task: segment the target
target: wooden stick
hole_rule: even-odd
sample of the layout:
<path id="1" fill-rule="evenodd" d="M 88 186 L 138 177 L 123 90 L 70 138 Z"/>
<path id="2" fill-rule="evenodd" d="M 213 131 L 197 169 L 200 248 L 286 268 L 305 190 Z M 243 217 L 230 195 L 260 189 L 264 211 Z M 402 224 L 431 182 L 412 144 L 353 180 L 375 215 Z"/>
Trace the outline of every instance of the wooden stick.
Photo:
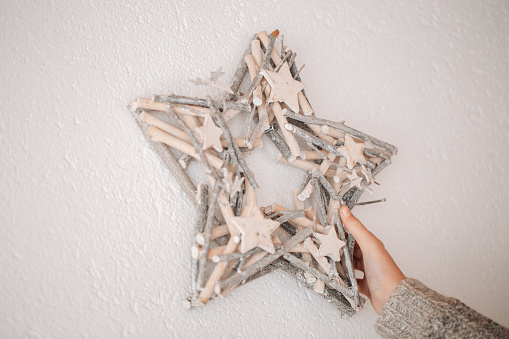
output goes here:
<path id="1" fill-rule="evenodd" d="M 306 174 L 303 180 L 300 185 L 298 190 L 297 199 L 303 203 L 306 199 L 310 197 L 310 195 L 305 193 L 304 190 L 311 179 L 312 177 L 312 171 L 306 171 Z M 303 194 L 304 191 L 304 196 Z"/>
<path id="2" fill-rule="evenodd" d="M 339 141 L 344 143 L 345 140 L 344 140 L 346 133 L 330 127 L 331 126 L 326 125 L 322 125 L 321 128 L 322 133 L 323 133 L 336 139 Z"/>
<path id="3" fill-rule="evenodd" d="M 269 46 L 271 39 L 268 35 L 266 31 L 261 31 L 261 32 L 257 34 L 261 41 L 267 49 L 267 46 Z M 271 58 L 275 65 L 279 65 L 281 63 L 282 59 L 274 48 L 270 48 L 271 52 L 270 54 Z"/>
<path id="4" fill-rule="evenodd" d="M 285 213 L 275 220 L 281 224 L 289 221 L 295 219 L 304 217 L 304 211 L 302 210 L 298 211 L 283 211 L 288 213 Z"/>
<path id="5" fill-rule="evenodd" d="M 229 94 L 228 97 L 229 100 L 233 100 L 237 97 L 236 93 L 237 93 L 245 74 L 247 71 L 247 65 L 244 61 L 244 58 L 242 58 L 234 74 L 233 78 L 231 82 L 232 84 L 230 87 L 231 89 L 235 94 Z M 250 53 L 250 48 L 248 47 L 245 52 L 244 55 L 246 55 Z M 253 37 L 254 40 L 256 37 L 256 33 Z"/>
<path id="6" fill-rule="evenodd" d="M 291 224 L 294 224 L 304 228 L 309 228 L 313 229 L 313 221 L 309 219 L 306 217 L 301 217 L 299 218 L 295 218 L 290 221 Z M 271 213 L 275 213 L 283 210 L 287 210 L 286 208 L 276 203 L 273 203 L 270 207 Z M 320 224 L 316 224 L 316 229 L 319 233 L 323 233 L 326 229 Z"/>
<path id="7" fill-rule="evenodd" d="M 336 158 L 336 155 L 332 153 L 328 153 L 327 158 L 327 159 L 322 162 L 319 166 L 317 170 L 312 171 L 314 177 L 316 177 L 316 173 L 320 173 L 323 176 L 328 171 L 330 166 Z M 310 180 L 303 191 L 303 192 L 307 192 L 305 193 L 300 195 L 301 198 L 308 197 L 310 196 L 313 191 L 313 186 Z"/>
<path id="8" fill-rule="evenodd" d="M 303 227 L 312 229 L 317 232 L 320 233 L 324 233 L 326 228 L 319 223 L 314 223 L 314 221 L 309 219 L 305 217 L 302 218 L 299 218 L 291 220 L 290 224 Z"/>
<path id="9" fill-rule="evenodd" d="M 229 149 L 232 150 L 237 162 L 244 172 L 244 174 L 249 182 L 255 191 L 259 187 L 256 182 L 238 146 L 233 142 L 233 138 L 231 133 L 223 117 L 218 110 L 209 95 L 207 97 L 208 104 L 211 109 L 213 113 L 213 117 L 217 125 L 223 130 L 223 134 L 228 144 Z"/>
<path id="10" fill-rule="evenodd" d="M 130 109 L 133 111 L 145 110 L 150 111 L 158 111 L 168 113 L 168 104 L 163 102 L 155 102 L 151 99 L 139 98 L 130 104 Z M 194 109 L 190 107 L 186 106 L 174 106 L 176 113 L 183 115 L 203 117 L 205 116 L 206 111 L 199 110 L 198 108 L 202 108 L 204 110 L 208 110 L 201 107 L 194 106 Z"/>
<path id="11" fill-rule="evenodd" d="M 329 152 L 325 150 L 320 150 L 321 154 L 317 151 L 303 151 L 303 153 L 301 155 L 301 159 L 306 160 L 318 160 L 323 159 L 322 154 L 326 156 L 330 153 Z"/>
<path id="12" fill-rule="evenodd" d="M 257 75 L 252 81 L 250 87 L 249 87 L 241 100 L 242 101 L 246 101 L 248 103 L 249 99 L 260 83 L 263 77 L 262 76 L 261 71 L 262 71 L 266 69 L 270 66 L 269 60 L 270 62 L 270 54 L 273 49 L 273 46 L 275 41 L 275 37 L 271 34 L 268 44 L 264 46 L 266 46 L 266 50 L 263 59 L 262 64 L 259 69 L 259 73 Z"/>
<path id="13" fill-rule="evenodd" d="M 208 185 L 204 184 L 200 184 L 198 187 L 196 201 L 197 199 L 197 204 L 196 208 L 197 214 L 197 218 L 195 224 L 195 234 L 198 234 L 204 231 L 206 224 L 207 219 L 208 199 Z M 194 302 L 199 294 L 198 289 L 199 264 L 199 260 L 193 257 L 192 264 L 192 301 Z"/>
<path id="14" fill-rule="evenodd" d="M 311 256 L 308 249 L 302 244 L 299 244 L 290 250 L 290 253 L 302 253 L 302 255 L 307 254 L 309 254 Z M 304 259 L 303 260 L 304 262 Z"/>
<path id="15" fill-rule="evenodd" d="M 158 119 L 146 111 L 142 111 L 140 115 L 140 119 L 148 124 L 156 127 L 176 137 L 189 143 L 191 143 L 191 139 L 187 133 L 180 129 Z M 169 113 L 169 108 L 168 111 Z"/>
<path id="16" fill-rule="evenodd" d="M 354 304 L 354 308 L 357 308 L 360 304 L 359 294 L 358 290 L 357 279 L 356 281 L 353 265 L 353 253 L 350 253 L 348 246 L 343 246 L 343 254 L 345 258 L 345 263 L 351 286 L 352 286 Z M 347 241 L 345 234 L 344 228 L 337 209 L 333 213 L 333 223 L 337 226 L 338 232 L 339 239 L 345 242 Z"/>
<path id="17" fill-rule="evenodd" d="M 314 197 L 314 205 L 313 205 L 315 213 L 317 213 L 319 219 L 321 224 L 325 226 L 328 226 L 327 215 L 325 207 L 324 202 L 322 199 L 322 192 L 319 184 L 316 178 L 313 178 L 311 181 L 314 187 L 313 191 Z"/>
<path id="18" fill-rule="evenodd" d="M 228 254 L 216 255 L 212 257 L 212 261 L 216 263 L 221 262 L 229 262 L 233 260 L 244 259 L 249 257 L 257 253 L 263 252 L 267 252 L 262 249 L 258 247 L 256 247 L 251 250 L 246 252 L 247 253 L 236 252 Z"/>
<path id="19" fill-rule="evenodd" d="M 332 199 L 337 200 L 341 200 L 341 198 L 339 194 L 337 194 L 332 186 L 325 177 L 320 171 L 314 171 L 313 173 L 313 177 L 317 179 L 320 183 L 326 190 L 329 194 Z"/>
<path id="20" fill-rule="evenodd" d="M 278 128 L 275 128 L 279 126 L 275 123 L 271 125 L 273 127 L 269 129 L 264 132 L 278 149 L 284 158 L 287 160 L 292 156 L 290 149 L 285 140 L 276 132 Z"/>
<path id="21" fill-rule="evenodd" d="M 312 135 L 311 134 L 296 126 L 291 124 L 285 124 L 285 129 L 297 135 L 305 140 L 306 142 L 311 143 L 323 148 L 329 152 L 337 156 L 343 156 L 342 152 L 339 152 L 337 148 L 322 139 Z"/>
<path id="22" fill-rule="evenodd" d="M 248 54 L 243 57 L 245 61 L 248 66 L 250 76 L 252 81 L 254 80 L 258 73 L 259 72 L 258 67 L 254 58 L 252 54 Z M 252 101 L 255 106 L 260 106 L 262 103 L 262 93 L 260 85 L 258 85 L 255 89 L 252 96 L 253 97 Z"/>
<path id="23" fill-rule="evenodd" d="M 373 203 L 385 202 L 386 200 L 386 198 L 382 198 L 382 199 L 375 200 L 363 202 L 357 202 L 355 205 L 357 206 L 362 205 L 375 204 Z"/>
<path id="24" fill-rule="evenodd" d="M 312 233 L 312 229 L 306 228 L 299 232 L 285 243 L 282 248 L 276 251 L 272 254 L 270 253 L 265 256 L 259 261 L 245 270 L 240 273 L 237 273 L 222 282 L 218 284 L 220 292 L 221 291 L 227 290 L 232 286 L 238 285 L 244 280 L 248 279 L 249 277 L 270 264 L 282 256 L 287 253 L 294 247 L 310 236 Z"/>
<path id="25" fill-rule="evenodd" d="M 284 138 L 290 150 L 292 156 L 288 158 L 288 161 L 291 162 L 299 157 L 301 152 L 300 148 L 293 134 L 289 132 L 286 128 L 282 128 L 281 130 Z M 274 102 L 272 108 L 275 116 L 278 122 L 279 126 L 287 126 L 288 122 L 285 117 L 283 112 L 288 110 L 282 110 L 279 102 Z"/>
<path id="26" fill-rule="evenodd" d="M 147 134 L 151 136 L 151 140 L 155 142 L 161 142 L 167 145 L 175 148 L 190 155 L 195 158 L 201 160 L 199 156 L 191 145 L 185 142 L 180 139 L 176 138 L 154 126 L 150 126 L 147 130 Z M 210 163 L 210 165 L 216 168 L 221 168 L 224 162 L 224 161 L 212 155 L 208 154 L 206 156 Z M 175 160 L 178 165 L 178 162 L 175 158 Z"/>
<path id="27" fill-rule="evenodd" d="M 215 213 L 217 204 L 217 200 L 221 189 L 217 181 L 211 195 L 208 210 L 206 222 L 205 226 L 203 230 L 204 236 L 204 243 L 202 247 L 201 254 L 199 261 L 199 267 L 197 280 L 196 289 L 200 291 L 203 289 L 204 285 L 205 270 L 206 268 L 208 251 L 210 247 L 211 237 L 211 233 L 215 217 Z"/>
<path id="28" fill-rule="evenodd" d="M 213 228 L 211 234 L 211 240 L 215 240 L 216 239 L 230 234 L 228 227 L 226 224 L 222 224 Z M 204 235 L 203 232 L 201 233 L 196 234 L 196 241 L 199 245 L 203 245 L 205 241 Z"/>
<path id="29" fill-rule="evenodd" d="M 305 208 L 304 202 L 300 201 L 297 197 L 299 193 L 299 190 L 294 190 L 292 191 L 294 198 L 294 204 L 295 210 L 304 210 Z"/>
<path id="30" fill-rule="evenodd" d="M 226 248 L 226 245 L 218 245 L 220 246 L 213 247 L 208 249 L 207 255 L 207 259 L 205 260 L 212 261 L 217 256 L 222 254 Z M 193 259 L 200 259 L 204 253 L 203 254 L 202 249 L 198 244 L 194 244 L 192 248 L 192 255 Z"/>
<path id="31" fill-rule="evenodd" d="M 185 193 L 192 202 L 195 203 L 196 188 L 189 177 L 184 170 L 180 165 L 178 161 L 167 146 L 163 144 L 155 142 L 150 140 L 147 130 L 148 125 L 142 122 L 139 118 L 135 112 L 131 111 L 133 117 L 144 135 L 149 142 L 153 150 L 157 153 L 164 164 L 172 174 L 184 191 Z"/>
<path id="32" fill-rule="evenodd" d="M 389 160 L 383 160 L 381 163 L 376 166 L 372 173 L 373 177 L 374 176 L 378 175 L 381 171 L 391 164 L 391 161 Z"/>
<path id="33" fill-rule="evenodd" d="M 343 200 L 345 204 L 350 208 L 348 209 L 353 209 L 360 197 L 364 191 L 364 189 L 359 189 L 356 187 L 351 187 L 343 196 Z"/>
<path id="34" fill-rule="evenodd" d="M 321 126 L 326 125 L 344 132 L 364 141 L 368 142 L 374 145 L 382 148 L 386 150 L 392 154 L 397 154 L 398 149 L 394 146 L 378 139 L 370 136 L 362 132 L 347 126 L 343 124 L 328 120 L 318 118 L 311 116 L 306 116 L 288 111 L 286 115 L 291 118 L 297 120 L 310 124 L 313 124 Z"/>
<path id="35" fill-rule="evenodd" d="M 206 99 L 193 98 L 189 97 L 172 95 L 157 95 L 153 97 L 155 102 L 161 102 L 175 104 L 189 105 L 194 106 L 209 107 Z M 251 111 L 251 107 L 248 103 L 229 101 L 223 102 L 218 102 L 215 107 L 220 110 L 224 110 L 231 109 L 249 112 Z"/>
<path id="36" fill-rule="evenodd" d="M 263 53 L 261 48 L 260 41 L 259 39 L 255 39 L 251 40 L 251 53 L 254 58 L 255 61 L 258 68 L 261 67 L 263 60 Z"/>
<path id="37" fill-rule="evenodd" d="M 264 131 L 270 128 L 268 114 L 265 99 L 262 95 L 262 103 L 257 110 L 259 115 L 258 118 L 259 121 L 253 130 L 247 142 L 248 149 L 253 147 L 252 146 L 257 140 L 261 140 L 261 136 L 263 135 Z"/>

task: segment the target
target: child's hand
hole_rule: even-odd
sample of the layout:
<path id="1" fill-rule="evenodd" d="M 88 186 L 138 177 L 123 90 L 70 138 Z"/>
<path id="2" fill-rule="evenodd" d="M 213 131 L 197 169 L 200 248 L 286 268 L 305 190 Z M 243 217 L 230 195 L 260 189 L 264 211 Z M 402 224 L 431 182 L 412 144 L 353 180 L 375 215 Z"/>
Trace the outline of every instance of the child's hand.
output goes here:
<path id="1" fill-rule="evenodd" d="M 352 235 L 356 241 L 353 256 L 354 268 L 364 272 L 364 279 L 358 279 L 359 291 L 368 297 L 375 311 L 380 314 L 383 307 L 399 284 L 405 277 L 385 248 L 382 242 L 375 236 L 356 218 L 351 213 L 347 206 L 343 206 L 340 210 L 340 217 L 345 227 Z"/>

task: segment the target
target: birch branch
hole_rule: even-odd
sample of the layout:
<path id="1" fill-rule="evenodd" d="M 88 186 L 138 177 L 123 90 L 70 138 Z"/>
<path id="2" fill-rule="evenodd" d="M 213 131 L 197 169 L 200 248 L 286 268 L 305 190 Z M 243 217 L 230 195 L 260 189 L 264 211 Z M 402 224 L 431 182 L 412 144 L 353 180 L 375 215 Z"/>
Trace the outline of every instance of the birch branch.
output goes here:
<path id="1" fill-rule="evenodd" d="M 217 203 L 218 196 L 220 192 L 220 187 L 218 182 L 216 182 L 210 198 L 209 207 L 208 213 L 204 230 L 203 229 L 204 237 L 204 243 L 202 247 L 201 255 L 199 261 L 199 266 L 197 282 L 197 290 L 199 291 L 203 289 L 204 285 L 204 279 L 207 260 L 208 251 L 210 246 L 211 238 L 211 233 L 213 225 L 215 218 L 215 214 Z"/>
<path id="2" fill-rule="evenodd" d="M 163 102 L 169 104 L 177 104 L 197 106 L 206 107 L 211 108 L 208 103 L 206 99 L 193 98 L 189 97 L 173 95 L 158 95 L 154 96 L 154 101 Z M 218 102 L 215 107 L 220 110 L 225 111 L 229 109 L 251 112 L 251 106 L 247 103 L 232 101 L 226 101 L 224 102 Z"/>
<path id="3" fill-rule="evenodd" d="M 343 246 L 343 252 L 345 259 L 345 263 L 347 270 L 348 275 L 352 289 L 354 294 L 353 298 L 354 302 L 354 307 L 357 308 L 360 304 L 359 294 L 358 289 L 357 281 L 355 275 L 353 265 L 353 253 L 350 253 L 348 246 Z M 337 225 L 338 231 L 338 235 L 341 241 L 347 242 L 343 225 L 341 219 L 340 219 L 338 210 L 336 209 L 333 215 L 333 224 Z"/>
<path id="4" fill-rule="evenodd" d="M 278 127 L 277 123 L 274 123 L 269 129 L 264 132 L 278 149 L 284 158 L 287 160 L 291 157 L 291 152 L 289 147 L 286 143 L 286 142 L 277 132 Z"/>
<path id="5" fill-rule="evenodd" d="M 197 191 L 197 204 L 196 208 L 197 212 L 197 216 L 194 230 L 196 235 L 203 232 L 206 225 L 207 218 L 208 198 L 208 185 L 200 184 Z M 199 294 L 198 289 L 199 263 L 200 261 L 193 258 L 192 261 L 192 301 L 194 302 Z"/>

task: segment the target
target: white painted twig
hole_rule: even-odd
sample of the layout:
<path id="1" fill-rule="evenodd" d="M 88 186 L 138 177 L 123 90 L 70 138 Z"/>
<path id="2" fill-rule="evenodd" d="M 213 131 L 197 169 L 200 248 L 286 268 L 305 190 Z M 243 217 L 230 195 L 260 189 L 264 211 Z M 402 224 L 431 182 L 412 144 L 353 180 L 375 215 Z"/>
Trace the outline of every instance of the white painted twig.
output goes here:
<path id="1" fill-rule="evenodd" d="M 252 81 L 255 79 L 258 73 L 258 67 L 254 58 L 252 54 L 248 54 L 243 57 L 245 61 L 248 66 L 250 76 Z M 260 85 L 258 85 L 253 93 L 252 97 L 252 101 L 255 106 L 260 106 L 262 103 L 262 93 Z"/>

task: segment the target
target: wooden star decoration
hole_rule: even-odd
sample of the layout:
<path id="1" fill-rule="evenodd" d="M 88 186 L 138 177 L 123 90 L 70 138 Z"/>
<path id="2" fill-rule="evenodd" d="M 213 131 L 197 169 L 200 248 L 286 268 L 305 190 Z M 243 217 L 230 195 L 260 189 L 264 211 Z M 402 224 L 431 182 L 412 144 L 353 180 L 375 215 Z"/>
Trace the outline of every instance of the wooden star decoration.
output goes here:
<path id="1" fill-rule="evenodd" d="M 204 150 L 209 149 L 207 148 L 212 147 L 219 152 L 223 150 L 220 137 L 223 133 L 222 129 L 216 126 L 210 114 L 205 114 L 204 122 L 203 126 L 196 128 L 195 132 L 201 137 L 202 141 L 202 146 Z"/>
<path id="2" fill-rule="evenodd" d="M 365 146 L 364 143 L 359 143 L 355 142 L 353 138 L 348 134 L 346 133 L 344 146 L 339 147 L 338 150 L 345 157 L 347 161 L 347 168 L 352 169 L 357 163 L 362 164 L 366 164 L 366 159 L 364 156 L 364 150 Z"/>
<path id="3" fill-rule="evenodd" d="M 314 233 L 314 236 L 320 244 L 318 255 L 321 257 L 326 256 L 330 257 L 334 261 L 341 261 L 340 252 L 341 248 L 347 243 L 339 239 L 336 231 L 335 227 L 331 227 L 329 226 L 326 234 Z"/>
<path id="4" fill-rule="evenodd" d="M 233 198 L 235 194 L 241 191 L 242 189 L 242 185 L 244 182 L 244 177 L 236 176 L 225 168 L 222 169 L 223 177 L 223 181 L 225 185 L 225 189 L 228 193 L 229 191 L 230 198 Z M 235 179 L 231 178 L 235 177 Z"/>
<path id="5" fill-rule="evenodd" d="M 219 79 L 226 73 L 222 72 L 222 66 L 220 66 L 216 71 L 210 72 L 210 76 L 209 81 L 215 82 L 219 80 Z"/>
<path id="6" fill-rule="evenodd" d="M 362 308 L 363 302 L 356 283 L 352 255 L 345 243 L 347 237 L 339 218 L 339 208 L 343 203 L 353 208 L 374 177 L 391 162 L 391 157 L 397 153 L 397 147 L 338 122 L 318 118 L 303 91 L 304 86 L 290 49 L 285 48 L 280 52 L 275 45 L 278 30 L 270 34 L 259 32 L 251 42 L 229 86 L 221 83 L 219 79 L 223 74 L 222 67 L 211 73 L 208 80 L 191 80 L 194 84 L 219 87 L 222 93 L 220 98 L 197 98 L 175 95 L 157 95 L 150 99 L 139 98 L 129 106 L 136 121 L 154 149 L 192 202 L 196 204 L 195 240 L 192 246 L 192 265 L 191 294 L 185 301 L 185 307 L 203 306 L 211 299 L 225 296 L 236 288 L 277 269 L 281 269 L 300 282 L 309 290 L 317 292 L 339 311 L 342 317 L 351 316 Z M 293 211 L 275 203 L 259 209 L 255 191 L 260 188 L 245 158 L 252 150 L 252 145 L 260 145 L 256 152 L 264 151 L 262 138 L 273 143 L 282 155 L 281 160 L 284 164 L 297 167 L 308 173 L 302 183 L 296 183 L 294 187 L 282 187 L 296 199 Z M 200 162 L 207 180 L 199 179 L 192 180 L 188 174 L 190 161 Z M 228 122 L 236 116 L 243 119 L 240 130 Z M 360 177 L 356 172 L 359 165 L 363 165 Z M 358 205 L 384 201 L 380 199 Z M 239 133 L 244 133 L 239 139 L 233 136 Z M 343 282 L 340 276 L 349 278 Z"/>
<path id="7" fill-rule="evenodd" d="M 239 231 L 241 235 L 240 252 L 243 253 L 258 247 L 270 253 L 274 253 L 275 251 L 271 236 L 272 232 L 279 226 L 279 223 L 264 217 L 258 208 L 255 207 L 251 207 L 249 213 L 244 217 L 236 217 L 232 218 L 232 221 Z"/>
<path id="8" fill-rule="evenodd" d="M 357 171 L 354 169 L 352 169 L 350 174 L 347 174 L 347 177 L 349 180 L 350 187 L 356 187 L 360 189 L 364 188 L 361 185 L 362 181 L 362 177 L 358 176 Z"/>
<path id="9" fill-rule="evenodd" d="M 267 70 L 261 72 L 271 87 L 271 94 L 269 98 L 269 102 L 284 102 L 293 112 L 299 112 L 299 108 L 298 93 L 301 92 L 305 85 L 294 79 L 291 73 L 287 62 L 284 62 L 282 66 L 278 72 L 275 72 Z"/>

